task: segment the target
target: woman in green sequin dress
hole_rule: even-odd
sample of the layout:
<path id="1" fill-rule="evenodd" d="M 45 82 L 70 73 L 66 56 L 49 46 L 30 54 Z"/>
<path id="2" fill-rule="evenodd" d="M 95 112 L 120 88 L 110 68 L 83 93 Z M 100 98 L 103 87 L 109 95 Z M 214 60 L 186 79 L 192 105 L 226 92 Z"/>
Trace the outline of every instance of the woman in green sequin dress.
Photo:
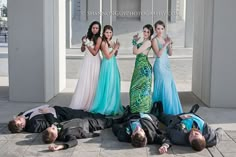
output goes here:
<path id="1" fill-rule="evenodd" d="M 148 60 L 148 54 L 151 48 L 151 42 L 150 40 L 153 33 L 153 28 L 152 26 L 148 24 L 143 27 L 143 36 L 144 38 L 143 42 L 137 44 L 137 41 L 141 38 L 137 36 L 139 35 L 138 34 L 134 36 L 133 43 L 133 52 L 136 56 L 135 66 L 132 78 L 129 95 L 130 97 L 130 109 L 131 113 L 146 113 L 150 112 L 152 102 L 151 97 L 152 74 L 152 67 L 149 61 Z"/>

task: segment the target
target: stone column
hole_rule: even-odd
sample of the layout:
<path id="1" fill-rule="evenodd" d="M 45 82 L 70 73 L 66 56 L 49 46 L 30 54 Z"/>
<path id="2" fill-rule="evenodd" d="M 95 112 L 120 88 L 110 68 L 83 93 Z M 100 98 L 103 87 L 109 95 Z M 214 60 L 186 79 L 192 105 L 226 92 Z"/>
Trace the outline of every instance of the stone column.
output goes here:
<path id="1" fill-rule="evenodd" d="M 194 15 L 193 9 L 194 11 L 194 0 L 187 0 L 186 3 L 186 13 L 185 17 L 186 15 L 185 26 L 185 47 L 188 48 L 192 48 L 193 46 L 193 23 L 194 19 L 193 21 L 194 16 L 193 13 Z"/>
<path id="2" fill-rule="evenodd" d="M 65 32 L 66 28 L 65 27 L 65 0 L 57 1 L 59 0 L 54 0 L 54 37 L 53 41 L 54 45 L 54 53 L 53 51 L 54 57 L 54 84 L 55 95 L 62 91 L 65 87 L 66 83 L 66 51 L 65 46 L 66 48 L 65 37 L 66 39 Z"/>
<path id="3" fill-rule="evenodd" d="M 194 33 L 193 56 L 193 74 L 192 87 L 193 93 L 197 96 L 207 105 L 211 107 L 236 107 L 236 99 L 235 95 L 236 91 L 236 82 L 235 84 L 236 76 L 235 69 L 236 65 L 235 58 L 236 58 L 235 47 L 230 41 L 234 41 L 235 37 L 235 33 L 236 21 L 232 20 L 236 12 L 234 6 L 236 6 L 236 1 L 230 0 L 232 1 L 210 0 L 207 1 L 201 0 L 197 1 L 194 1 Z M 224 29 L 222 32 L 222 27 Z"/>
<path id="4" fill-rule="evenodd" d="M 153 0 L 141 0 L 141 21 L 142 23 L 146 23 L 153 24 L 153 13 L 152 15 L 153 9 Z"/>
<path id="5" fill-rule="evenodd" d="M 175 23 L 176 21 L 176 0 L 169 0 L 168 3 L 169 1 L 168 7 L 169 5 L 169 20 L 171 23 Z"/>
<path id="6" fill-rule="evenodd" d="M 83 22 L 87 21 L 87 0 L 80 0 L 80 21 L 84 21 Z"/>
<path id="7" fill-rule="evenodd" d="M 74 20 L 75 18 L 75 9 L 76 11 L 75 5 L 75 3 L 76 5 L 75 0 L 71 0 L 71 7 L 72 5 L 71 10 L 71 15 Z"/>
<path id="8" fill-rule="evenodd" d="M 186 4 L 186 0 L 179 0 L 179 13 L 178 11 L 179 20 L 185 20 L 185 12 Z"/>
<path id="9" fill-rule="evenodd" d="M 155 21 L 162 20 L 166 25 L 167 27 L 168 23 L 168 1 L 166 0 L 153 0 L 153 14 L 154 12 L 153 19 L 153 23 L 157 22 Z"/>
<path id="10" fill-rule="evenodd" d="M 8 2 L 8 9 L 9 41 L 9 99 L 12 101 L 37 102 L 47 102 L 65 87 L 65 0 L 56 1 L 58 0 L 49 1 L 45 0 L 12 0 Z"/>
<path id="11" fill-rule="evenodd" d="M 94 20 L 102 22 L 102 0 L 87 0 L 88 4 L 88 10 L 87 15 L 89 23 L 90 22 L 94 21 Z"/>
<path id="12" fill-rule="evenodd" d="M 72 41 L 72 10 L 71 12 L 72 8 L 72 3 L 71 1 L 73 0 L 66 0 L 66 48 L 71 48 L 72 44 L 71 39 Z"/>
<path id="13" fill-rule="evenodd" d="M 102 0 L 102 14 L 103 12 L 102 20 L 102 24 L 105 25 L 112 25 L 112 16 L 113 18 L 112 13 L 112 6 L 113 0 Z"/>
<path id="14" fill-rule="evenodd" d="M 113 13 L 112 20 L 113 22 L 116 21 L 117 14 L 116 16 L 115 12 L 117 11 L 117 0 L 112 0 L 112 9 Z"/>

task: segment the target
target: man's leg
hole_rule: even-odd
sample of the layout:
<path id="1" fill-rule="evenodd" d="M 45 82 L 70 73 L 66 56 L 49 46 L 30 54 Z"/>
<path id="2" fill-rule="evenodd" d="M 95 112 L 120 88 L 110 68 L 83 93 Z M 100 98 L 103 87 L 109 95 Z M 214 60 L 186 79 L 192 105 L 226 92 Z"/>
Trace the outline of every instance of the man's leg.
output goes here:
<path id="1" fill-rule="evenodd" d="M 103 130 L 104 129 L 109 128 L 111 127 L 113 123 L 113 119 L 111 118 L 98 117 L 96 118 L 88 118 L 89 126 L 89 131 L 91 132 L 99 130 Z"/>
<path id="2" fill-rule="evenodd" d="M 193 105 L 189 112 L 190 113 L 194 113 L 195 114 L 198 110 L 200 106 L 198 104 L 194 104 L 196 105 Z"/>
<path id="3" fill-rule="evenodd" d="M 150 113 L 154 115 L 158 118 L 160 115 L 161 114 L 163 113 L 163 106 L 161 101 L 157 101 L 159 102 L 154 102 Z"/>
<path id="4" fill-rule="evenodd" d="M 67 107 L 54 106 L 55 109 L 57 114 L 58 119 L 60 122 L 69 120 L 77 118 L 85 119 L 88 118 L 92 118 L 96 119 L 100 118 L 104 118 L 105 116 L 100 114 L 96 114 L 88 112 L 82 110 L 78 110 Z"/>
<path id="5" fill-rule="evenodd" d="M 154 102 L 153 106 L 151 110 L 151 114 L 155 115 L 158 119 L 159 120 L 165 125 L 168 126 L 175 118 L 176 120 L 176 115 L 165 114 L 163 111 L 163 106 L 161 101 L 157 101 L 159 102 Z"/>
<path id="6" fill-rule="evenodd" d="M 167 126 L 174 120 L 172 119 L 176 119 L 176 115 L 165 114 L 164 113 L 160 114 L 161 115 L 157 118 L 165 125 Z"/>

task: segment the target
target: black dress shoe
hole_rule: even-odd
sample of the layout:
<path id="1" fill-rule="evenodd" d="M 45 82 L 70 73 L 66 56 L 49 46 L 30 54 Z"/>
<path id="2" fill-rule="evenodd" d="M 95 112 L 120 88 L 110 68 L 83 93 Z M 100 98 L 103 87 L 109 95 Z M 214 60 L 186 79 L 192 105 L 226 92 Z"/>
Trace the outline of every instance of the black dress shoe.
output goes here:
<path id="1" fill-rule="evenodd" d="M 113 118 L 113 123 L 122 123 L 128 116 L 129 115 L 131 114 L 130 110 L 130 106 L 129 105 L 125 107 L 123 105 L 124 110 L 123 114 L 117 117 L 113 117 L 112 120 Z"/>
<path id="2" fill-rule="evenodd" d="M 200 106 L 197 104 L 195 104 L 195 106 L 194 104 L 190 110 L 190 113 L 196 113 L 198 110 Z"/>
<path id="3" fill-rule="evenodd" d="M 163 113 L 163 105 L 161 101 L 157 102 L 158 106 L 158 110 L 160 114 Z"/>
<path id="4" fill-rule="evenodd" d="M 154 102 L 153 106 L 150 113 L 156 116 L 159 116 L 162 112 L 163 114 L 163 109 L 162 102 L 160 101 L 156 102 Z"/>
<path id="5" fill-rule="evenodd" d="M 123 106 L 124 110 L 123 117 L 127 117 L 130 113 L 131 115 L 130 106 L 129 104 L 128 106 L 124 107 Z"/>

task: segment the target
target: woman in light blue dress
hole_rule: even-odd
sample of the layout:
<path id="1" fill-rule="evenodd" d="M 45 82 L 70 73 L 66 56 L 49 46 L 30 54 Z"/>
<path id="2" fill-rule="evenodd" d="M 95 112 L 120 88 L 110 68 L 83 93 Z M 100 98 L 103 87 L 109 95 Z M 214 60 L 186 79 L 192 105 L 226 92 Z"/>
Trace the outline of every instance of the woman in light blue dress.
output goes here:
<path id="1" fill-rule="evenodd" d="M 116 59 L 116 57 L 120 44 L 118 41 L 114 42 L 111 41 L 113 33 L 113 29 L 111 25 L 106 25 L 103 30 L 103 34 L 102 38 L 101 49 L 103 57 L 100 69 L 99 79 L 95 97 L 94 102 L 90 110 L 90 112 L 103 114 L 106 115 L 115 115 L 122 114 L 123 112 L 123 107 L 121 103 L 120 92 L 120 75 Z"/>
<path id="2" fill-rule="evenodd" d="M 154 73 L 154 83 L 153 98 L 153 102 L 162 101 L 163 107 L 163 112 L 167 114 L 170 114 L 175 115 L 183 112 L 182 109 L 175 83 L 172 74 L 168 57 L 172 55 L 172 42 L 170 38 L 169 37 L 163 38 L 163 34 L 165 30 L 165 24 L 161 21 L 157 21 L 154 26 L 155 26 L 155 30 L 157 34 L 157 36 L 152 39 L 152 46 L 154 53 L 155 51 L 156 57 L 155 62 L 153 67 Z"/>

